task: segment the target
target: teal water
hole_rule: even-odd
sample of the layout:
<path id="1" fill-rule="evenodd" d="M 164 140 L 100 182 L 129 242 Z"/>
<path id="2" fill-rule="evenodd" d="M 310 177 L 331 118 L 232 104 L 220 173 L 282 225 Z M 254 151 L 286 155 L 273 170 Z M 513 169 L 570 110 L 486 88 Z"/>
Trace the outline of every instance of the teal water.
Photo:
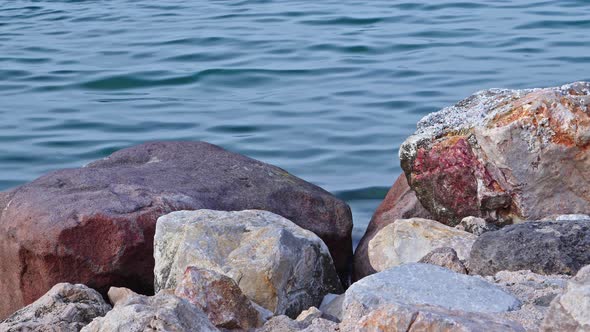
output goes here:
<path id="1" fill-rule="evenodd" d="M 372 213 L 401 170 L 397 156 L 399 144 L 413 131 L 417 120 L 480 89 L 495 87 L 519 88 L 560 85 L 567 82 L 590 79 L 590 2 L 584 0 L 447 1 L 438 0 L 422 3 L 398 1 L 278 1 L 154 1 L 150 0 L 50 1 L 0 0 L 0 191 L 26 182 L 52 170 L 82 165 L 124 147 L 151 140 L 204 140 L 279 166 L 338 195 L 352 206 L 355 224 L 355 240 L 359 239 Z"/>

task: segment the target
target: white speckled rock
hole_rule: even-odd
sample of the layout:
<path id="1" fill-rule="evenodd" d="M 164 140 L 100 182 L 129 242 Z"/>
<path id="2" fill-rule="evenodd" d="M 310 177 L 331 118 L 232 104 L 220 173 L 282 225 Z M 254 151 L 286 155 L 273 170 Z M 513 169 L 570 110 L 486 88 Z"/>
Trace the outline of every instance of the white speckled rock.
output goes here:
<path id="1" fill-rule="evenodd" d="M 590 331 L 590 264 L 580 270 L 568 283 L 566 290 L 561 296 L 557 297 L 553 300 L 542 324 L 541 331 L 547 332 L 552 331 L 574 331 L 579 332 L 586 331 Z"/>
<path id="2" fill-rule="evenodd" d="M 92 323 L 83 328 L 80 332 L 149 332 L 153 331 L 188 332 L 211 332 L 219 330 L 210 323 L 205 313 L 185 300 L 164 292 L 160 292 L 157 295 L 150 297 L 134 294 L 127 294 L 127 297 L 118 301 L 116 306 L 105 316 L 100 318 L 94 319 Z"/>
<path id="3" fill-rule="evenodd" d="M 389 225 L 383 228 L 370 240 L 369 245 L 368 254 L 371 266 L 377 271 L 382 271 L 401 264 L 417 262 L 426 255 L 435 249 L 443 247 L 449 247 L 455 250 L 460 259 L 468 259 L 471 248 L 477 237 L 470 233 L 453 228 L 432 220 L 417 218 L 411 219 L 400 219 Z"/>
<path id="4" fill-rule="evenodd" d="M 155 270 L 155 289 L 175 288 L 186 268 L 190 266 L 212 270 L 227 275 L 235 281 L 246 296 L 256 303 L 278 315 L 283 314 L 293 317 L 312 306 L 319 306 L 324 295 L 328 293 L 338 293 L 342 291 L 340 282 L 327 247 L 315 234 L 300 227 L 280 216 L 267 211 L 249 210 L 237 212 L 230 212 L 207 210 L 173 212 L 158 219 L 154 244 Z"/>
<path id="5" fill-rule="evenodd" d="M 343 306 L 345 312 L 353 303 L 360 303 L 368 310 L 389 303 L 399 303 L 413 305 L 432 305 L 454 310 L 470 312 L 495 313 L 518 309 L 521 304 L 518 299 L 496 286 L 479 277 L 463 275 L 435 265 L 416 263 L 411 263 L 392 268 L 366 277 L 355 283 L 346 291 Z"/>
<path id="6" fill-rule="evenodd" d="M 91 322 L 94 318 L 104 316 L 112 308 L 104 300 L 98 292 L 84 285 L 78 284 L 61 283 L 56 285 L 38 300 L 16 312 L 5 320 L 0 323 L 0 331 L 16 332 L 21 331 L 52 332 L 77 332 L 83 327 Z"/>

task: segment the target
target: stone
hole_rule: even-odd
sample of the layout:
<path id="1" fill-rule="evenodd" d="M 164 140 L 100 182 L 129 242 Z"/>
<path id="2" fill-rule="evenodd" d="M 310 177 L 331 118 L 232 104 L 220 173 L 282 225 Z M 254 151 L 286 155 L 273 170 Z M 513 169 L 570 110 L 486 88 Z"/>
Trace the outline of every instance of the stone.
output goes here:
<path id="1" fill-rule="evenodd" d="M 463 218 L 469 216 L 479 217 L 499 225 L 514 223 L 524 220 L 539 220 L 546 216 L 562 214 L 590 214 L 590 188 L 587 184 L 590 177 L 590 82 L 576 82 L 559 87 L 521 90 L 493 89 L 478 92 L 453 106 L 427 116 L 418 123 L 416 132 L 401 145 L 399 155 L 402 167 L 411 187 L 422 204 L 438 221 L 454 226 Z"/>
<path id="2" fill-rule="evenodd" d="M 324 298 L 319 308 L 325 318 L 338 322 L 342 320 L 342 305 L 344 300 L 345 294 L 336 295 L 338 294 L 327 294 Z"/>
<path id="3" fill-rule="evenodd" d="M 10 332 L 25 331 L 50 332 L 58 331 L 63 332 L 78 332 L 95 318 L 106 315 L 111 308 L 97 291 L 91 289 L 84 285 L 78 284 L 59 283 L 54 286 L 43 296 L 31 304 L 19 310 L 0 323 L 0 331 Z"/>
<path id="4" fill-rule="evenodd" d="M 378 232 L 384 227 L 394 222 L 399 219 L 420 218 L 432 219 L 431 214 L 421 205 L 412 189 L 408 185 L 405 175 L 401 174 L 397 179 L 388 192 L 385 198 L 376 210 L 369 223 L 364 235 L 361 239 L 354 253 L 353 271 L 352 280 L 356 281 L 366 276 L 378 272 L 371 265 L 368 255 L 368 247 L 369 243 Z"/>
<path id="5" fill-rule="evenodd" d="M 309 326 L 315 319 L 320 318 L 322 317 L 322 313 L 319 309 L 315 307 L 313 307 L 301 312 L 299 315 L 295 320 L 307 326 Z"/>
<path id="6" fill-rule="evenodd" d="M 175 295 L 188 301 L 206 313 L 210 321 L 217 327 L 227 329 L 238 329 L 245 330 L 261 326 L 264 322 L 263 318 L 259 317 L 259 313 L 251 302 L 242 292 L 234 280 L 224 275 L 211 270 L 201 269 L 191 266 L 186 269 L 184 276 L 180 283 L 176 288 Z"/>
<path id="7" fill-rule="evenodd" d="M 153 142 L 121 150 L 108 157 L 81 168 L 56 171 L 6 193 L 0 193 L 0 270 L 2 281 L 0 285 L 0 319 L 40 297 L 57 282 L 83 283 L 105 295 L 111 285 L 126 287 L 143 294 L 153 294 L 153 238 L 157 218 L 172 211 L 204 209 L 227 210 L 262 209 L 278 214 L 315 233 L 328 245 L 342 279 L 347 281 L 352 253 L 352 222 L 350 209 L 347 204 L 320 188 L 304 181 L 279 168 L 225 150 L 205 142 Z"/>
<path id="8" fill-rule="evenodd" d="M 406 305 L 392 302 L 379 307 L 358 318 L 356 315 L 347 315 L 345 320 L 340 326 L 340 331 L 344 332 L 361 331 L 415 332 L 444 331 L 471 332 L 490 331 L 500 331 L 525 332 L 524 328 L 517 323 L 489 314 L 448 310 L 440 307 L 424 305 Z"/>
<path id="9" fill-rule="evenodd" d="M 575 277 L 570 280 L 564 293 L 553 300 L 542 324 L 540 331 L 548 332 L 551 331 L 590 331 L 590 265 L 579 270 Z"/>
<path id="10" fill-rule="evenodd" d="M 467 259 L 472 245 L 477 237 L 470 233 L 453 228 L 432 220 L 416 218 L 399 220 L 381 229 L 368 244 L 369 260 L 372 267 L 377 271 L 382 271 L 401 264 L 417 262 L 434 249 L 444 247 L 450 247 L 457 251 L 459 259 Z"/>
<path id="11" fill-rule="evenodd" d="M 479 277 L 463 275 L 435 265 L 416 263 L 411 263 L 398 266 L 372 275 L 364 278 L 351 285 L 346 292 L 343 307 L 344 312 L 348 311 L 350 306 L 359 303 L 367 310 L 371 310 L 381 305 L 394 302 L 411 305 L 429 305 L 442 307 L 451 310 L 456 310 L 469 312 L 494 313 L 516 310 L 520 307 L 520 302 L 515 297 L 496 286 Z"/>
<path id="12" fill-rule="evenodd" d="M 292 318 L 312 306 L 319 306 L 325 294 L 343 292 L 327 247 L 315 234 L 298 226 L 285 218 L 267 211 L 251 210 L 232 212 L 206 210 L 173 212 L 158 219 L 154 240 L 155 272 L 155 290 L 176 287 L 186 268 L 190 266 L 212 270 L 232 278 L 248 298 L 277 315 L 285 314 Z"/>
<path id="13" fill-rule="evenodd" d="M 564 292 L 567 282 L 570 277 L 566 275 L 542 275 L 523 270 L 524 271 L 502 271 L 497 273 L 493 276 L 486 277 L 486 279 L 518 298 L 522 304 L 520 310 L 506 312 L 497 314 L 497 316 L 517 322 L 523 326 L 526 331 L 538 331 L 549 306 L 550 301 Z"/>
<path id="14" fill-rule="evenodd" d="M 107 295 L 110 301 L 113 306 L 120 302 L 125 301 L 131 296 L 133 296 L 138 295 L 138 294 L 127 288 L 121 287 L 111 287 L 108 292 Z"/>
<path id="15" fill-rule="evenodd" d="M 486 222 L 485 219 L 471 216 L 462 219 L 460 223 L 455 227 L 458 229 L 463 230 L 478 236 L 486 232 L 498 230 L 499 228 L 495 224 Z"/>
<path id="16" fill-rule="evenodd" d="M 448 269 L 457 273 L 466 274 L 468 273 L 467 269 L 458 257 L 457 252 L 453 249 L 449 247 L 443 247 L 435 249 L 421 259 L 420 258 L 419 263 L 431 264 L 443 267 Z"/>
<path id="17" fill-rule="evenodd" d="M 527 270 L 540 274 L 564 274 L 573 275 L 582 267 L 590 263 L 590 221 L 580 221 L 554 222 L 544 221 L 542 222 L 525 222 L 520 224 L 508 226 L 497 231 L 484 233 L 477 239 L 472 248 L 469 260 L 469 269 L 471 274 L 491 275 L 504 270 L 510 271 Z"/>
<path id="18" fill-rule="evenodd" d="M 107 313 L 106 316 L 94 319 L 91 323 L 82 329 L 81 332 L 108 332 L 117 331 L 134 332 L 163 331 L 186 332 L 208 332 L 219 331 L 208 319 L 206 314 L 192 304 L 185 300 L 168 293 L 160 292 L 154 296 L 132 295 L 122 301 L 119 301 L 112 310 Z"/>
<path id="19" fill-rule="evenodd" d="M 337 323 L 321 318 L 317 317 L 312 320 L 306 321 L 301 321 L 293 320 L 283 314 L 279 316 L 276 316 L 269 320 L 261 329 L 257 330 L 259 332 L 294 332 L 298 331 L 309 332 L 335 332 L 339 331 Z"/>

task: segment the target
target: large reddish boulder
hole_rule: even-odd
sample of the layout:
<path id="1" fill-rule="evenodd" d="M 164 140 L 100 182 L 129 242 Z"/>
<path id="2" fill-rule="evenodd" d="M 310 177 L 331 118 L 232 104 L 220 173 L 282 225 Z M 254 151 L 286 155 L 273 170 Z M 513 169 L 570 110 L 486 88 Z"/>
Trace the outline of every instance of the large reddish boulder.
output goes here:
<path id="1" fill-rule="evenodd" d="M 350 208 L 343 202 L 322 189 L 293 176 L 282 169 L 233 153 L 204 142 L 157 142 L 137 146 L 119 151 L 106 158 L 81 168 L 56 171 L 11 191 L 0 194 L 0 319 L 40 297 L 58 282 L 83 283 L 105 294 L 110 286 L 124 286 L 141 293 L 153 293 L 153 238 L 157 218 L 172 211 L 206 209 L 233 211 L 248 209 L 258 209 L 274 212 L 315 233 L 327 244 L 340 275 L 346 278 L 352 253 L 352 224 Z"/>
<path id="2" fill-rule="evenodd" d="M 449 225 L 455 225 L 464 217 L 470 216 L 479 217 L 500 225 L 564 214 L 590 214 L 590 83 L 579 82 L 553 88 L 518 90 L 493 89 L 479 92 L 453 106 L 427 116 L 419 122 L 417 132 L 403 143 L 400 149 L 400 160 L 409 183 L 424 207 L 434 215 L 434 219 Z"/>
<path id="3" fill-rule="evenodd" d="M 358 245 L 354 254 L 353 275 L 352 279 L 356 281 L 366 276 L 377 272 L 375 268 L 370 263 L 368 251 L 369 243 L 373 238 L 381 229 L 399 219 L 408 219 L 416 217 L 420 218 L 431 219 L 431 214 L 421 205 L 416 196 L 407 183 L 406 177 L 402 174 L 395 182 L 387 194 L 385 198 L 374 213 L 365 233 Z"/>

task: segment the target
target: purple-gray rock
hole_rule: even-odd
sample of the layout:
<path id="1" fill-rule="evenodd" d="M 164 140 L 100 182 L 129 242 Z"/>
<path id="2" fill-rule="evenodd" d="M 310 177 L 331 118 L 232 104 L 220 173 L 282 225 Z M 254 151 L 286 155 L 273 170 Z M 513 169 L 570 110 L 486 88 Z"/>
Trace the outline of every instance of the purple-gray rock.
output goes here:
<path id="1" fill-rule="evenodd" d="M 508 226 L 499 230 L 482 234 L 476 241 L 472 247 L 469 260 L 469 269 L 471 274 L 491 275 L 504 270 L 512 271 L 527 270 L 540 274 L 564 274 L 573 275 L 585 265 L 590 264 L 590 221 L 568 221 L 554 222 L 545 221 L 541 222 L 529 222 Z"/>
<path id="2" fill-rule="evenodd" d="M 8 192 L 0 193 L 0 281 L 0 319 L 38 298 L 58 282 L 83 283 L 105 294 L 110 286 L 124 286 L 140 293 L 153 293 L 153 238 L 157 218 L 172 211 L 206 209 L 231 211 L 254 209 L 271 211 L 318 235 L 327 244 L 341 278 L 346 278 L 352 254 L 352 228 L 351 211 L 347 204 L 320 188 L 304 181 L 277 167 L 263 163 L 204 142 L 154 142 L 122 150 L 82 168 L 59 170 Z"/>

